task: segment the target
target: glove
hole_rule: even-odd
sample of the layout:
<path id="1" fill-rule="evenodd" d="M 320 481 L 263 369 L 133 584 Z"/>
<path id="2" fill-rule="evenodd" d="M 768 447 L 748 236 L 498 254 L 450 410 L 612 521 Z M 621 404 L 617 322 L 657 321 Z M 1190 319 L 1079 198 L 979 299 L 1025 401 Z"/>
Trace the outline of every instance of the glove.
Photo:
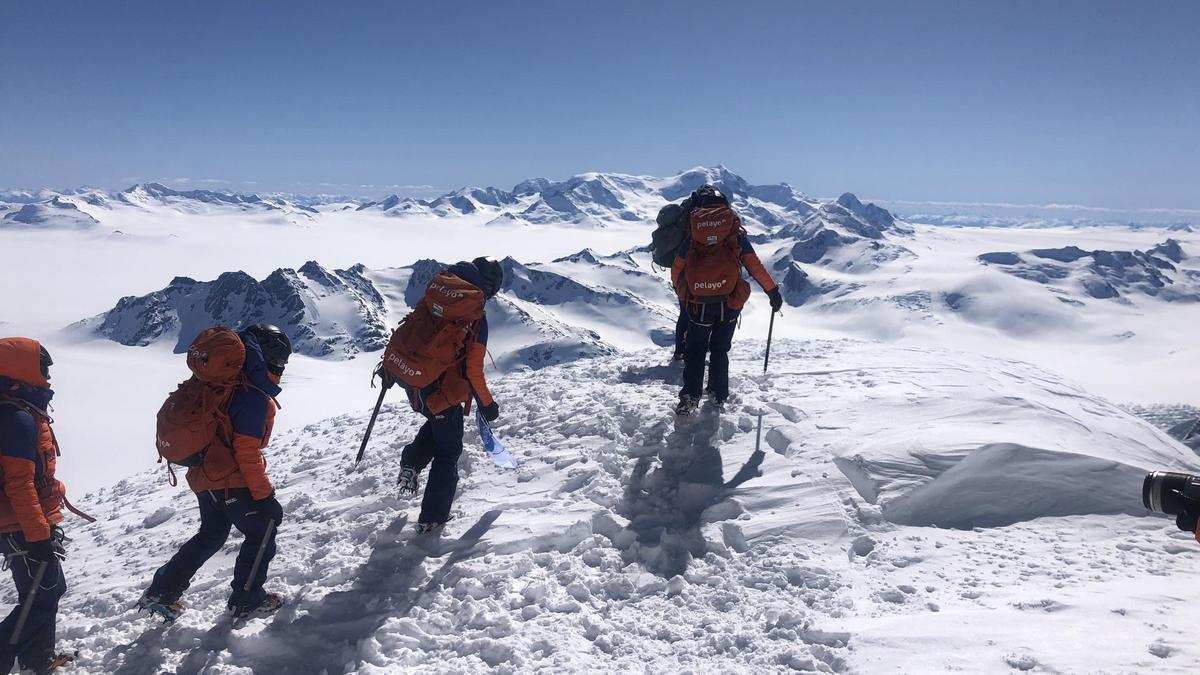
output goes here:
<path id="1" fill-rule="evenodd" d="M 28 547 L 26 555 L 27 560 L 34 563 L 47 563 L 57 560 L 52 539 L 46 539 L 44 540 L 27 542 Z"/>
<path id="2" fill-rule="evenodd" d="M 66 536 L 63 528 L 58 525 L 53 525 L 51 532 L 51 539 L 54 555 L 60 560 L 66 560 L 67 554 L 65 543 L 72 540 Z"/>
<path id="3" fill-rule="evenodd" d="M 773 312 L 779 312 L 783 305 L 783 299 L 778 287 L 777 287 L 767 291 L 770 301 L 770 305 Z"/>
<path id="4" fill-rule="evenodd" d="M 254 500 L 254 504 L 257 510 L 258 515 L 268 520 L 273 520 L 277 526 L 283 521 L 283 512 L 282 507 L 276 498 L 274 492 L 266 498 L 259 500 Z"/>
<path id="5" fill-rule="evenodd" d="M 494 402 L 480 408 L 480 412 L 486 422 L 493 422 L 499 417 L 499 408 L 498 403 Z"/>
<path id="6" fill-rule="evenodd" d="M 382 388 L 387 390 L 397 382 L 395 380 L 381 363 L 376 369 L 375 373 L 380 379 Z"/>

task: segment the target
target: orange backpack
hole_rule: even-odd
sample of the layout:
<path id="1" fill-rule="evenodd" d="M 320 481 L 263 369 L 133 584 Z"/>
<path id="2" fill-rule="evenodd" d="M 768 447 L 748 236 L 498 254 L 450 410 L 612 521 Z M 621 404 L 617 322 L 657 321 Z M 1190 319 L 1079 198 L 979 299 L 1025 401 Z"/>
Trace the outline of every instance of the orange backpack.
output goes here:
<path id="1" fill-rule="evenodd" d="M 167 460 L 169 470 L 172 463 L 190 468 L 202 463 L 209 447 L 220 438 L 230 445 L 232 437 L 232 425 L 226 409 L 236 386 L 244 380 L 245 347 L 240 337 L 229 328 L 215 327 L 204 330 L 194 341 L 187 351 L 187 364 L 193 375 L 170 394 L 157 415 L 156 443 L 160 462 Z"/>
<path id="2" fill-rule="evenodd" d="M 729 206 L 721 205 L 694 209 L 689 216 L 690 243 L 684 267 L 687 295 L 703 302 L 723 300 L 733 292 L 741 278 L 741 250 L 738 239 L 744 232 L 738 217 Z"/>
<path id="3" fill-rule="evenodd" d="M 389 374 L 399 381 L 416 388 L 424 388 L 436 382 L 450 367 L 464 360 L 468 343 L 477 329 L 477 322 L 483 318 L 485 298 L 484 292 L 472 284 L 448 272 L 441 272 L 431 279 L 422 298 L 393 333 L 383 356 L 383 365 Z"/>

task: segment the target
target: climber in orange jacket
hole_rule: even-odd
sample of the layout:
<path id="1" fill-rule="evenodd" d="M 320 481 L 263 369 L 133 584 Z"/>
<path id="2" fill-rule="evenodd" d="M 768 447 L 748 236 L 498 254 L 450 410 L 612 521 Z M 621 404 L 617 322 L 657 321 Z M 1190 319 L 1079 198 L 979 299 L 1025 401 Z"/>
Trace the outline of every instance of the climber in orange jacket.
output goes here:
<path id="1" fill-rule="evenodd" d="M 52 359 L 43 346 L 34 339 L 0 338 L 0 468 L 3 490 L 0 494 L 0 546 L 17 587 L 18 603 L 0 625 L 0 671 L 9 672 L 16 660 L 23 671 L 49 672 L 72 658 L 55 652 L 56 618 L 59 600 L 65 592 L 66 584 L 60 561 L 66 556 L 61 507 L 65 499 L 65 486 L 54 477 L 59 449 L 47 410 L 53 395 L 49 382 Z M 40 581 L 31 601 L 29 612 L 13 645 L 13 633 L 17 631 L 21 609 L 27 602 L 39 571 L 44 566 Z"/>
<path id="2" fill-rule="evenodd" d="M 290 340 L 278 327 L 260 323 L 239 333 L 246 348 L 245 383 L 236 388 L 227 410 L 233 433 L 231 444 L 217 443 L 206 452 L 202 462 L 188 469 L 187 481 L 199 500 L 201 528 L 165 565 L 157 570 L 151 585 L 142 596 L 137 606 L 173 622 L 184 609 L 181 599 L 199 568 L 224 546 L 232 527 L 237 527 L 245 536 L 235 564 L 228 610 L 235 618 L 270 613 L 282 606 L 283 598 L 264 589 L 269 564 L 276 552 L 274 527 L 283 520 L 283 511 L 267 473 L 263 450 L 268 446 L 276 413 L 276 397 L 281 393 L 280 380 L 292 350 Z M 255 567 L 261 549 L 263 557 Z"/>

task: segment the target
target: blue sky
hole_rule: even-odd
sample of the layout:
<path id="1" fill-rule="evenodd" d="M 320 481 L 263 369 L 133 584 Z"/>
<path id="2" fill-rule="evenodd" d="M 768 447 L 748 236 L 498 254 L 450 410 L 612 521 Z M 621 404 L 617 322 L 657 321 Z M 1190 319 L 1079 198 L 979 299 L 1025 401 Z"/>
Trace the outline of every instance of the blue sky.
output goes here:
<path id="1" fill-rule="evenodd" d="M 476 184 L 508 187 L 530 176 L 563 177 L 589 169 L 663 175 L 700 164 L 723 163 L 754 182 L 786 181 L 815 196 L 847 191 L 890 199 L 1034 203 L 1067 202 L 1114 207 L 1200 208 L 1200 2 L 550 2 L 46 2 L 0 2 L 0 187 L 124 186 L 140 179 L 249 191 L 344 192 L 367 195 Z"/>

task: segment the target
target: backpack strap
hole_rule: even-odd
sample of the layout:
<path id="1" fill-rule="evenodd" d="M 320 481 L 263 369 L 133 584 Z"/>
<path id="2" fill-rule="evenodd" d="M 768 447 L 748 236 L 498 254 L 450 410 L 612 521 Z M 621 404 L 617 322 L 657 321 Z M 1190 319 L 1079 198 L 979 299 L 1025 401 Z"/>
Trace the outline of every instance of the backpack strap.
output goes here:
<path id="1" fill-rule="evenodd" d="M 249 382 L 245 382 L 241 385 L 258 392 L 274 403 L 278 410 L 282 410 L 282 406 L 277 398 L 268 393 L 264 390 Z"/>
<path id="2" fill-rule="evenodd" d="M 63 505 L 74 514 L 84 519 L 89 523 L 94 523 L 97 519 L 83 512 L 70 503 L 65 494 L 62 497 Z"/>
<path id="3" fill-rule="evenodd" d="M 26 411 L 36 418 L 44 419 L 52 423 L 53 421 L 47 412 L 25 401 L 0 394 L 0 406 L 11 407 Z"/>

